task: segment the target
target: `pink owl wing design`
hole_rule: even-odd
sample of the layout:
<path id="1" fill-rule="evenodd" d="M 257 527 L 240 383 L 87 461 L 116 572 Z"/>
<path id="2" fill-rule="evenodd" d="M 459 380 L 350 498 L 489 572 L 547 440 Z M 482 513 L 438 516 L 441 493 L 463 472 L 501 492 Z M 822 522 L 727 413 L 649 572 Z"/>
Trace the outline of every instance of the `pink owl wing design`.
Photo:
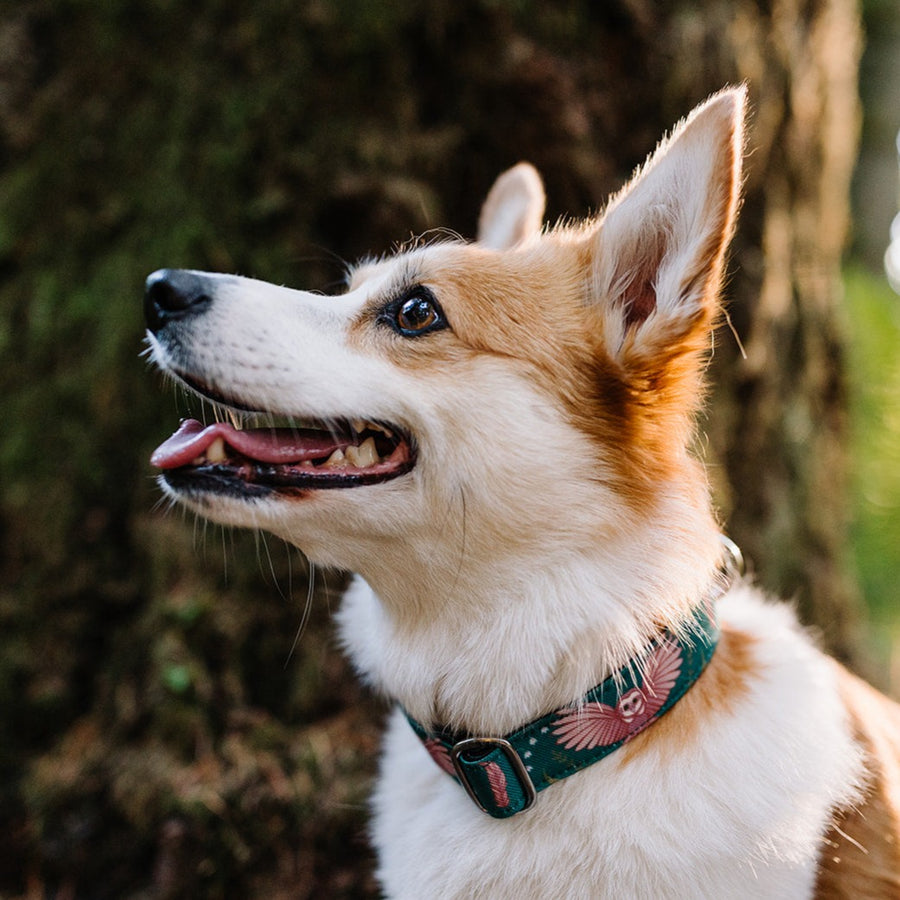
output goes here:
<path id="1" fill-rule="evenodd" d="M 553 729 L 553 734 L 557 736 L 557 743 L 561 743 L 566 749 L 573 750 L 591 749 L 595 747 L 616 743 L 628 736 L 629 724 L 622 716 L 618 709 L 606 704 L 592 702 L 578 708 L 567 710 L 557 721 L 557 727 Z"/>
<path id="2" fill-rule="evenodd" d="M 553 733 L 565 748 L 571 750 L 591 749 L 612 744 L 629 739 L 645 727 L 665 704 L 680 674 L 682 662 L 681 649 L 675 641 L 667 640 L 660 644 L 646 662 L 641 689 L 632 689 L 623 696 L 616 707 L 596 702 L 588 703 L 581 707 L 567 710 L 557 720 Z M 623 712 L 623 699 L 632 698 L 638 693 L 643 701 L 640 714 Z"/>
<path id="3" fill-rule="evenodd" d="M 434 761 L 442 770 L 451 775 L 455 776 L 455 770 L 448 750 L 439 740 L 432 738 L 428 738 L 424 743 L 425 748 L 428 752 Z"/>
<path id="4" fill-rule="evenodd" d="M 656 715 L 666 702 L 680 675 L 682 663 L 681 647 L 673 640 L 669 639 L 661 643 L 647 661 L 644 671 L 641 689 L 646 703 L 646 715 L 648 719 Z"/>
<path id="5" fill-rule="evenodd" d="M 485 770 L 494 800 L 498 809 L 507 809 L 510 805 L 510 801 L 507 789 L 507 780 L 500 766 L 495 761 L 481 763 L 482 768 Z"/>

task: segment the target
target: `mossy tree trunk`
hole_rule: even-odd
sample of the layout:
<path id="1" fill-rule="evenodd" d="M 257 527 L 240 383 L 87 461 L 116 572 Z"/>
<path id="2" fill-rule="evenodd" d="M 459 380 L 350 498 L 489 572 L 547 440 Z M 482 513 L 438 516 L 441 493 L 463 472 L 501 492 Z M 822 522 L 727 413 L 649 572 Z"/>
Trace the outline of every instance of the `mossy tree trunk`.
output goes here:
<path id="1" fill-rule="evenodd" d="M 782 596 L 797 597 L 803 617 L 820 629 L 829 648 L 850 661 L 856 656 L 858 602 L 846 555 L 848 519 L 847 459 L 848 425 L 840 265 L 849 225 L 849 194 L 860 121 L 856 76 L 861 43 L 855 2 L 829 2 L 806 4 L 774 3 L 770 14 L 761 14 L 752 3 L 740 8 L 730 33 L 739 75 L 750 80 L 758 96 L 747 186 L 747 201 L 735 254 L 731 315 L 746 355 L 741 357 L 726 336 L 713 374 L 719 383 L 711 416 L 711 431 L 727 472 L 728 525 L 748 554 L 763 584 Z"/>
<path id="2" fill-rule="evenodd" d="M 263 0 L 245 9 L 226 0 L 179 4 L 26 0 L 0 10 L 0 385 L 5 411 L 0 447 L 0 831 L 0 895 L 43 893 L 77 897 L 178 896 L 373 896 L 372 865 L 363 841 L 365 782 L 374 765 L 377 715 L 334 648 L 327 614 L 340 578 L 319 579 L 311 624 L 291 650 L 306 591 L 302 561 L 252 538 L 226 536 L 223 568 L 220 532 L 157 513 L 146 457 L 186 407 L 139 364 L 141 283 L 146 273 L 162 265 L 231 270 L 297 286 L 327 288 L 342 272 L 322 248 L 350 260 L 437 225 L 472 234 L 481 199 L 497 172 L 525 157 L 546 177 L 552 215 L 582 215 L 616 189 L 674 121 L 722 84 L 747 79 L 754 108 L 744 212 L 730 267 L 729 312 L 748 354 L 723 330 L 717 338 L 707 449 L 724 518 L 766 586 L 800 596 L 804 615 L 842 655 L 852 652 L 854 601 L 844 562 L 846 418 L 838 274 L 858 120 L 855 80 L 860 38 L 855 0 L 613 0 L 601 3 L 478 0 L 285 4 Z"/>

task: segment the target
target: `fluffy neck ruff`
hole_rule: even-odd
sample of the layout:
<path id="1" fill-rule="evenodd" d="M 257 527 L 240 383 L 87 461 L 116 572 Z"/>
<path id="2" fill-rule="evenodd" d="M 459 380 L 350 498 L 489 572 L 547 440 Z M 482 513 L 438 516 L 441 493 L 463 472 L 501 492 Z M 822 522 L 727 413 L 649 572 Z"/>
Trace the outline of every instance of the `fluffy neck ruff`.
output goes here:
<path id="1" fill-rule="evenodd" d="M 574 703 L 546 714 L 502 737 L 481 737 L 426 726 L 407 715 L 410 724 L 438 766 L 461 784 L 478 807 L 493 818 L 508 818 L 533 806 L 538 792 L 596 762 L 618 749 L 668 712 L 698 679 L 713 656 L 719 635 L 714 603 L 729 587 L 737 571 L 739 557 L 734 556 L 734 565 L 726 566 L 681 630 L 663 629 L 645 650 Z"/>

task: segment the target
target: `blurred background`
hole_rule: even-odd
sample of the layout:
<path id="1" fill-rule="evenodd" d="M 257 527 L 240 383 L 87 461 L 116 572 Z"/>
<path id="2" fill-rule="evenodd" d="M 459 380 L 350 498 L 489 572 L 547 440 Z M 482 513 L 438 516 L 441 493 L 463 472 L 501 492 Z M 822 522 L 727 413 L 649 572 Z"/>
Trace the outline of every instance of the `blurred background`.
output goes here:
<path id="1" fill-rule="evenodd" d="M 344 582 L 340 572 L 317 573 L 306 628 L 307 568 L 301 554 L 266 536 L 223 531 L 162 507 L 147 456 L 192 405 L 143 361 L 142 284 L 158 266 L 224 270 L 309 289 L 334 290 L 348 261 L 439 225 L 472 235 L 481 200 L 496 174 L 522 158 L 534 162 L 546 176 L 550 219 L 597 210 L 677 119 L 726 82 L 748 81 L 753 107 L 745 203 L 727 286 L 730 317 L 746 355 L 726 328 L 718 335 L 703 446 L 724 520 L 766 588 L 793 599 L 830 650 L 887 690 L 900 695 L 900 308 L 883 272 L 890 227 L 900 201 L 896 136 L 900 123 L 900 9 L 894 0 L 748 0 L 259 0 L 251 5 L 224 0 L 22 0 L 0 6 L 0 722 L 0 898 L 375 897 L 364 807 L 384 704 L 361 690 L 336 648 L 330 617 Z"/>

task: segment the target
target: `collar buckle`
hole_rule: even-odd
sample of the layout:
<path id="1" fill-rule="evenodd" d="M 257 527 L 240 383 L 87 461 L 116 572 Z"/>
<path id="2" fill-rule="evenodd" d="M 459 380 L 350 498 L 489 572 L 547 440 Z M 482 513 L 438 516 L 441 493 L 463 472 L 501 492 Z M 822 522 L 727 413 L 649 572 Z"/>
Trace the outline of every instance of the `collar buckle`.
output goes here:
<path id="1" fill-rule="evenodd" d="M 450 758 L 457 776 L 469 796 L 482 811 L 495 818 L 506 818 L 532 807 L 536 797 L 535 786 L 522 759 L 509 741 L 501 738 L 469 738 L 458 741 L 450 749 Z"/>

